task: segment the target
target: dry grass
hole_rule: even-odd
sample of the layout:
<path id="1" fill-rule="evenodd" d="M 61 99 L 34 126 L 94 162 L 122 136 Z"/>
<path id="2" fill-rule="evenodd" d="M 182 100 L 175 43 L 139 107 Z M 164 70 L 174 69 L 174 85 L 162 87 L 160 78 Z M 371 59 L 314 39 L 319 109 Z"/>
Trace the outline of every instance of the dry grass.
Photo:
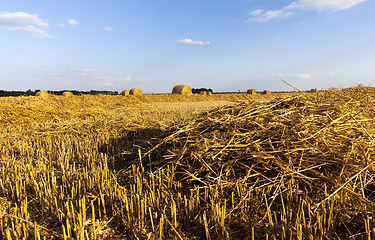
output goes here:
<path id="1" fill-rule="evenodd" d="M 0 189 L 0 232 L 3 239 L 113 239 L 337 239 L 374 238 L 375 228 L 373 219 L 374 197 L 374 106 L 375 88 L 353 88 L 340 91 L 334 90 L 309 94 L 290 94 L 274 99 L 275 95 L 215 94 L 208 96 L 156 95 L 130 96 L 125 99 L 120 96 L 73 96 L 69 98 L 54 96 L 47 98 L 25 97 L 0 99 L 1 152 Z M 201 111 L 207 112 L 196 116 Z"/>

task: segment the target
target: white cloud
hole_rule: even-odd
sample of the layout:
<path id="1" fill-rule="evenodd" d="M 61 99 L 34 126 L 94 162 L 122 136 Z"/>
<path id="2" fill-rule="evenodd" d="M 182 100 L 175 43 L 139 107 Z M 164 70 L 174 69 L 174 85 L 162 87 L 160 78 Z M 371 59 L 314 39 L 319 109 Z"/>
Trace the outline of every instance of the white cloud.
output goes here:
<path id="1" fill-rule="evenodd" d="M 289 5 L 279 10 L 272 10 L 268 11 L 261 15 L 252 15 L 257 16 L 246 21 L 248 22 L 254 21 L 257 22 L 265 22 L 272 19 L 277 19 L 293 16 L 294 12 L 290 10 L 298 9 L 316 11 L 320 12 L 323 11 L 330 13 L 332 13 L 343 10 L 348 9 L 363 2 L 368 0 L 299 0 L 293 2 Z M 259 10 L 256 10 L 251 13 L 257 14 Z"/>
<path id="2" fill-rule="evenodd" d="M 0 15 L 0 26 L 1 26 L 5 29 L 12 31 L 27 32 L 32 33 L 32 35 L 37 37 L 56 38 L 56 37 L 46 34 L 46 32 L 42 29 L 40 28 L 48 28 L 49 24 L 46 22 L 40 19 L 37 14 L 29 14 L 22 12 L 16 12 L 12 13 L 6 12 L 1 12 Z"/>
<path id="3" fill-rule="evenodd" d="M 109 31 L 113 32 L 114 30 L 110 27 L 104 27 L 103 30 Z"/>
<path id="4" fill-rule="evenodd" d="M 250 15 L 254 16 L 258 16 L 259 15 L 263 12 L 265 11 L 262 9 L 257 9 L 259 10 L 255 10 L 250 13 Z"/>
<path id="5" fill-rule="evenodd" d="M 29 14 L 22 12 L 16 12 L 12 13 L 6 12 L 1 12 L 0 15 L 0 25 L 5 26 L 10 26 L 27 25 L 40 26 L 38 27 L 48 28 L 48 24 L 37 17 L 37 14 Z"/>
<path id="6" fill-rule="evenodd" d="M 69 19 L 68 21 L 68 25 L 74 27 L 78 25 L 79 24 L 75 21 L 77 20 Z"/>
<path id="7" fill-rule="evenodd" d="M 73 19 L 69 19 L 67 24 L 66 25 L 62 24 L 57 24 L 61 27 L 76 27 L 78 25 L 77 21 Z"/>
<path id="8" fill-rule="evenodd" d="M 190 39 L 183 39 L 177 42 L 180 44 L 196 45 L 208 45 L 210 44 L 207 40 L 206 42 L 200 41 L 194 41 Z"/>

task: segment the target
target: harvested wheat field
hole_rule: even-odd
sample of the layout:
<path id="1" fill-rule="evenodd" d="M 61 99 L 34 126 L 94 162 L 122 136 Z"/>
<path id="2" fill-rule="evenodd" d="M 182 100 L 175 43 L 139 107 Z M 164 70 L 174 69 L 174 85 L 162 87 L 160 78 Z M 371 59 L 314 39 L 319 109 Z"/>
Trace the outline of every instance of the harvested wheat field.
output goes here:
<path id="1" fill-rule="evenodd" d="M 0 233 L 3 239 L 348 239 L 375 239 L 374 199 L 375 87 L 358 87 L 348 89 L 281 95 L 216 94 L 212 95 L 154 95 L 130 96 L 125 100 L 120 96 L 72 96 L 68 98 L 52 95 L 48 98 L 23 97 L 13 98 L 0 98 L 1 153 L 0 190 Z"/>

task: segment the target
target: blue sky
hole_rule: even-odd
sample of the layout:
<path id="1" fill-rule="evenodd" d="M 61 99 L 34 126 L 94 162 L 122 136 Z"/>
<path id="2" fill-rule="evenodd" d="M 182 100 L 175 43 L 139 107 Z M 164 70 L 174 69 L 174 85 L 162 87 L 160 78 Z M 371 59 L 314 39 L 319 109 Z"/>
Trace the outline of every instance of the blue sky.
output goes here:
<path id="1" fill-rule="evenodd" d="M 359 83 L 375 86 L 375 0 L 369 0 L 257 0 L 192 0 L 188 1 L 172 0 L 121 0 L 101 1 L 14 0 L 1 2 L 0 8 L 0 89 L 13 90 L 41 89 L 48 90 L 74 89 L 79 90 L 112 90 L 119 91 L 136 87 L 147 93 L 169 93 L 175 84 L 186 84 L 194 88 L 211 88 L 215 91 L 245 91 L 249 88 L 276 91 L 292 90 L 280 78 L 303 90 L 314 88 L 349 87 Z"/>

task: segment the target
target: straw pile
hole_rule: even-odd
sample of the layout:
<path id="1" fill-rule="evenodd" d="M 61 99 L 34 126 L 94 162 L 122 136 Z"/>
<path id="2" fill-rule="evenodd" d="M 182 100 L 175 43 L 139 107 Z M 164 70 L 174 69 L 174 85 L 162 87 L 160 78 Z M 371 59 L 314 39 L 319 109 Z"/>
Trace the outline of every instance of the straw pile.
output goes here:
<path id="1" fill-rule="evenodd" d="M 120 94 L 120 95 L 125 96 L 131 95 L 130 94 L 130 90 L 122 90 Z"/>
<path id="2" fill-rule="evenodd" d="M 247 92 L 247 94 L 255 95 L 256 94 L 256 90 L 254 89 L 248 89 Z"/>
<path id="3" fill-rule="evenodd" d="M 36 96 L 41 97 L 45 97 L 49 96 L 49 93 L 46 91 L 41 91 L 37 92 Z"/>
<path id="4" fill-rule="evenodd" d="M 192 93 L 192 89 L 187 85 L 175 85 L 172 90 L 172 94 L 191 95 Z"/>
<path id="5" fill-rule="evenodd" d="M 73 93 L 68 91 L 64 91 L 66 92 L 63 92 L 63 96 L 66 97 L 67 97 L 73 96 Z"/>
<path id="6" fill-rule="evenodd" d="M 141 96 L 142 95 L 142 91 L 140 89 L 136 88 L 132 88 L 129 93 L 131 95 Z"/>
<path id="7" fill-rule="evenodd" d="M 265 90 L 261 93 L 267 95 L 271 94 L 272 93 L 268 90 Z"/>
<path id="8" fill-rule="evenodd" d="M 177 214 L 175 226 L 179 226 L 179 233 L 192 238 L 205 239 L 243 239 L 248 236 L 258 239 L 345 239 L 363 236 L 369 239 L 374 237 L 375 164 L 375 89 L 361 88 L 342 91 L 333 90 L 313 95 L 300 95 L 272 101 L 266 104 L 253 103 L 224 108 L 210 112 L 181 125 L 155 147 L 143 155 L 141 159 L 152 159 L 153 163 L 144 169 L 152 168 L 156 172 L 162 168 L 174 169 L 172 194 L 187 197 L 192 205 L 182 205 L 173 209 L 165 208 L 164 215 Z M 169 228 L 169 236 L 176 236 L 173 228 Z M 177 197 L 166 201 L 176 201 Z"/>

